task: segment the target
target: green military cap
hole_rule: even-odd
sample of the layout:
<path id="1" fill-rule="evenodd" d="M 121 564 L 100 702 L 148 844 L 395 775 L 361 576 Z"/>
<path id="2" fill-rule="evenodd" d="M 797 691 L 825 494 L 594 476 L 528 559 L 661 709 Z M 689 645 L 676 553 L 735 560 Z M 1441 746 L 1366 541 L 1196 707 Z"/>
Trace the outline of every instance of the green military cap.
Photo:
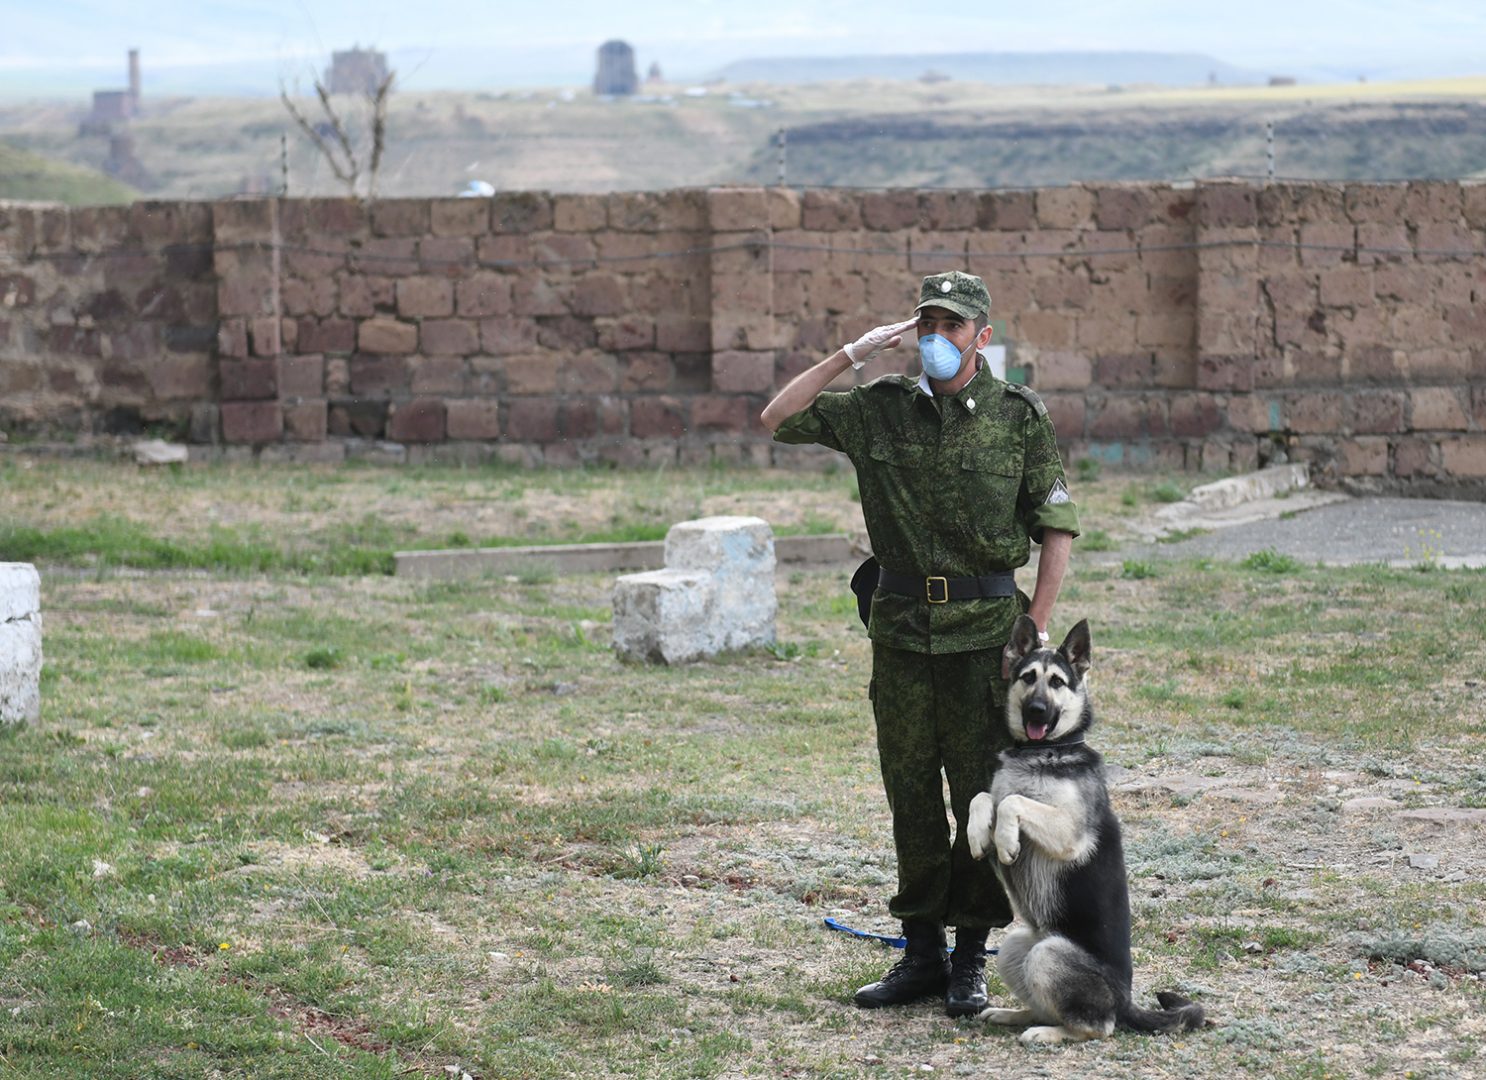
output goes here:
<path id="1" fill-rule="evenodd" d="M 941 307 L 969 319 L 973 319 L 988 314 L 991 302 L 986 286 L 980 277 L 960 271 L 951 271 L 945 273 L 930 275 L 923 279 L 919 303 L 915 310 L 915 314 L 927 307 Z"/>

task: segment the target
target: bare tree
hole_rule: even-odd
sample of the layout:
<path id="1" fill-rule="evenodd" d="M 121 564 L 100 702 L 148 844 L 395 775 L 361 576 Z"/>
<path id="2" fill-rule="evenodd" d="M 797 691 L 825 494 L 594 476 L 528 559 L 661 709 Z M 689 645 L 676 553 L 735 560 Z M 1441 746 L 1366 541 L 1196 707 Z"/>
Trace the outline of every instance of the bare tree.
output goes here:
<path id="1" fill-rule="evenodd" d="M 337 179 L 345 186 L 349 195 L 356 197 L 363 175 L 366 179 L 366 196 L 368 200 L 375 200 L 378 175 L 384 154 L 388 100 L 396 77 L 396 72 L 389 72 L 373 91 L 363 95 L 370 112 L 369 131 L 369 163 L 358 155 L 356 142 L 333 102 L 329 91 L 320 79 L 316 77 L 313 86 L 327 122 L 318 125 L 311 122 L 295 104 L 281 81 L 281 101 L 297 125 L 308 137 L 326 161 Z M 327 125 L 330 139 L 324 132 Z"/>

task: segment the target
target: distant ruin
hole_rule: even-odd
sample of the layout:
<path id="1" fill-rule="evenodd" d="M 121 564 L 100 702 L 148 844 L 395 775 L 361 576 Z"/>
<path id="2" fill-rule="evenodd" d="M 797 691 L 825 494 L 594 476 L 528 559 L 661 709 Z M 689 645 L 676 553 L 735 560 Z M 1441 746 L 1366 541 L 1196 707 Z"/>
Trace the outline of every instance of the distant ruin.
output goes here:
<path id="1" fill-rule="evenodd" d="M 326 88 L 330 94 L 350 94 L 375 95 L 388 78 L 390 73 L 385 53 L 372 49 L 363 49 L 357 46 L 349 50 L 333 52 L 332 62 L 325 75 Z"/>
<path id="2" fill-rule="evenodd" d="M 620 40 L 612 40 L 605 43 L 599 48 L 597 56 L 597 70 L 593 85 L 594 94 L 602 96 L 628 96 L 637 93 L 639 82 L 635 61 L 634 51 L 630 45 Z"/>
<path id="3" fill-rule="evenodd" d="M 81 121 L 79 135 L 110 134 L 117 125 L 125 124 L 140 113 L 141 101 L 141 74 L 138 48 L 128 50 L 128 88 L 124 90 L 94 90 L 91 112 Z"/>

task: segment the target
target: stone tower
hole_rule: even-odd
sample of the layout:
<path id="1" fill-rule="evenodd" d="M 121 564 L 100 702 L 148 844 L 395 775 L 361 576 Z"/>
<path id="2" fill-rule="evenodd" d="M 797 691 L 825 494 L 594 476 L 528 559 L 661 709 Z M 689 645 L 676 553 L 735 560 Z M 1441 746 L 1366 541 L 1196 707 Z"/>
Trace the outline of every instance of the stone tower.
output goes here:
<path id="1" fill-rule="evenodd" d="M 593 86 L 595 95 L 629 96 L 638 90 L 639 82 L 635 64 L 634 52 L 630 45 L 620 40 L 612 40 L 605 43 L 599 48 L 597 56 L 597 70 Z"/>

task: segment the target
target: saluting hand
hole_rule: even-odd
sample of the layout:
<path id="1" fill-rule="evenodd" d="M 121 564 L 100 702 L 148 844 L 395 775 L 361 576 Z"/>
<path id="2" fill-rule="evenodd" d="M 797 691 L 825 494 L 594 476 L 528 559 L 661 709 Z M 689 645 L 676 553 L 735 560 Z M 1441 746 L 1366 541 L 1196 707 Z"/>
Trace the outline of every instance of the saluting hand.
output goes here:
<path id="1" fill-rule="evenodd" d="M 869 331 L 854 342 L 844 345 L 843 350 L 852 362 L 854 367 L 860 367 L 881 352 L 898 346 L 901 342 L 903 333 L 917 324 L 917 317 L 899 323 L 880 326 Z"/>

